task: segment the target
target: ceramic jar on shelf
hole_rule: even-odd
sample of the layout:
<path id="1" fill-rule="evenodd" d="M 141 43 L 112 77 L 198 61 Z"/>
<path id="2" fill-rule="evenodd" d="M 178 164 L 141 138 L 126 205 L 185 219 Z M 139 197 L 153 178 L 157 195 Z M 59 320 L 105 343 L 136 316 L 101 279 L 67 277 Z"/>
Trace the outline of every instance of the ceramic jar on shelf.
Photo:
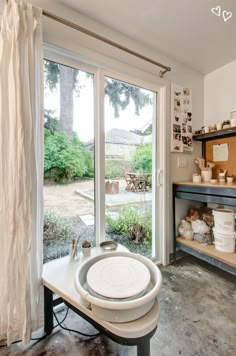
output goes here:
<path id="1" fill-rule="evenodd" d="M 205 170 L 201 170 L 201 175 L 203 183 L 204 182 L 210 182 L 210 181 L 212 178 L 212 169 L 207 169 Z"/>
<path id="2" fill-rule="evenodd" d="M 230 123 L 231 127 L 236 127 L 236 111 L 232 111 L 230 114 Z"/>

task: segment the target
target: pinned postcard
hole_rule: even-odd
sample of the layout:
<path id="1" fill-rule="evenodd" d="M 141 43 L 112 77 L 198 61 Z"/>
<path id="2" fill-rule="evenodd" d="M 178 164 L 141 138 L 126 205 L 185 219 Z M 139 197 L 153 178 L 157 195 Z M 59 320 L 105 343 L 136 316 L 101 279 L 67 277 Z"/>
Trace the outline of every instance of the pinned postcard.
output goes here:
<path id="1" fill-rule="evenodd" d="M 226 142 L 225 144 L 215 145 L 213 145 L 213 162 L 217 162 L 228 161 L 228 155 L 229 157 L 228 149 L 228 145 Z"/>
<path id="2" fill-rule="evenodd" d="M 171 129 L 171 152 L 193 151 L 192 126 L 192 90 L 189 88 L 180 86 L 172 83 L 171 106 L 172 106 Z"/>

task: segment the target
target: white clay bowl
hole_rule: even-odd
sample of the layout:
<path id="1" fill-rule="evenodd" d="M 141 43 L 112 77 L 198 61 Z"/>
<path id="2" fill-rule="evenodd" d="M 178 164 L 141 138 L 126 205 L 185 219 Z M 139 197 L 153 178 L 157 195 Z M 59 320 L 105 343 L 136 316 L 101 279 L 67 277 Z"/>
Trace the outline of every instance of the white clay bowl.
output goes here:
<path id="1" fill-rule="evenodd" d="M 75 275 L 74 283 L 76 289 L 84 301 L 91 305 L 91 308 L 94 314 L 101 319 L 112 322 L 120 323 L 132 321 L 137 319 L 149 312 L 153 305 L 160 290 L 162 282 L 162 277 L 159 268 L 149 259 L 141 255 L 128 252 L 111 252 L 105 253 L 90 258 L 82 264 L 79 267 Z M 150 272 L 150 283 L 145 293 L 141 297 L 139 296 L 132 300 L 101 298 L 97 294 L 92 295 L 87 284 L 87 274 L 90 268 L 97 262 L 103 259 L 113 257 L 117 257 L 119 256 L 128 257 L 136 260 L 144 264 Z"/>

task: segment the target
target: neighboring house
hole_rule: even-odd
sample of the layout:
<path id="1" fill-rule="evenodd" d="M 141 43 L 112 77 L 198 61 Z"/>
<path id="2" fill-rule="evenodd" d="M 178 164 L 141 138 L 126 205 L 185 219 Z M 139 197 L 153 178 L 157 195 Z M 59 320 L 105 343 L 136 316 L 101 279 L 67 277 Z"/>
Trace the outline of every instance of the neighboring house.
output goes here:
<path id="1" fill-rule="evenodd" d="M 143 144 L 151 143 L 151 135 L 146 136 L 142 136 L 133 132 L 131 132 L 126 130 L 113 128 L 105 134 L 105 156 L 106 160 L 120 160 L 131 161 L 138 147 Z M 94 141 L 90 141 L 84 144 L 91 150 L 94 145 Z"/>

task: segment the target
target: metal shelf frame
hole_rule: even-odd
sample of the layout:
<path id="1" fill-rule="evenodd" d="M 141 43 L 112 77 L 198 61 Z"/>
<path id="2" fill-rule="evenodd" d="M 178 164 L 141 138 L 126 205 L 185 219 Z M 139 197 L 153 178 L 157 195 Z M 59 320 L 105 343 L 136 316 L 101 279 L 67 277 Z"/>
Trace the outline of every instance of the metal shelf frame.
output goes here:
<path id="1" fill-rule="evenodd" d="M 213 257 L 206 254 L 176 241 L 176 237 L 175 200 L 180 199 L 195 201 L 200 202 L 204 204 L 209 203 L 222 204 L 230 206 L 236 206 L 236 189 L 228 187 L 216 187 L 195 185 L 190 185 L 182 183 L 173 183 L 173 214 L 174 236 L 174 241 L 175 253 L 177 248 L 178 248 L 203 260 L 209 263 L 230 273 L 236 275 L 236 267 L 221 261 L 217 258 L 213 258 Z"/>

